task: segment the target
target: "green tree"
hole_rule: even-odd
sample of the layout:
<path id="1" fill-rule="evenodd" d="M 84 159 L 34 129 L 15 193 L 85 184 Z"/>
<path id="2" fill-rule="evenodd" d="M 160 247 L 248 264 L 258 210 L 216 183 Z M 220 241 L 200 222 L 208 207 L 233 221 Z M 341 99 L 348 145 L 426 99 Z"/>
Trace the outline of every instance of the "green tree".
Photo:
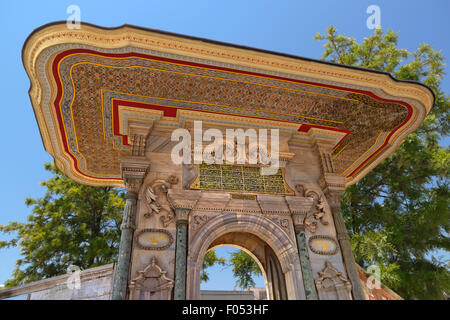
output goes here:
<path id="1" fill-rule="evenodd" d="M 200 277 L 202 282 L 206 282 L 209 281 L 209 275 L 206 270 L 207 268 L 211 267 L 216 264 L 224 266 L 226 265 L 226 259 L 222 257 L 217 257 L 215 249 L 211 249 L 205 254 L 204 259 L 202 265 L 202 269 Z"/>
<path id="2" fill-rule="evenodd" d="M 442 257 L 435 257 L 440 252 L 448 252 L 450 244 L 448 235 L 449 229 L 449 182 L 448 178 L 449 158 L 449 149 L 439 144 L 448 134 L 450 97 L 441 90 L 441 83 L 444 72 L 444 59 L 440 52 L 433 49 L 430 45 L 422 43 L 414 53 L 398 47 L 398 34 L 390 30 L 384 33 L 380 30 L 358 43 L 355 39 L 337 34 L 335 27 L 329 27 L 324 35 L 317 33 L 315 40 L 325 40 L 323 59 L 333 62 L 388 72 L 398 79 L 419 81 L 429 86 L 435 94 L 435 104 L 421 126 L 407 137 L 399 148 L 360 181 L 346 189 L 342 202 L 342 208 L 357 263 L 364 267 L 374 264 L 380 266 L 382 281 L 406 299 L 444 299 L 444 293 L 450 290 L 450 276 L 448 262 Z"/>
<path id="3" fill-rule="evenodd" d="M 46 163 L 44 168 L 55 175 L 48 180 L 40 183 L 46 188 L 46 194 L 41 198 L 35 199 L 29 198 L 25 199 L 26 205 L 32 207 L 32 212 L 24 223 L 11 222 L 7 225 L 0 225 L 0 232 L 14 234 L 12 240 L 0 242 L 0 248 L 20 246 L 21 258 L 17 261 L 13 274 L 13 278 L 5 283 L 6 288 L 66 273 L 69 266 L 74 265 L 85 269 L 114 262 L 117 256 L 124 199 L 120 189 L 109 187 L 95 187 L 78 184 L 59 171 L 54 164 Z"/>
<path id="4" fill-rule="evenodd" d="M 229 264 L 234 267 L 232 268 L 233 276 L 237 279 L 236 286 L 243 289 L 247 289 L 255 286 L 255 282 L 252 276 L 257 276 L 262 274 L 260 269 L 258 265 L 254 259 L 250 255 L 245 252 L 240 250 L 231 254 Z"/>

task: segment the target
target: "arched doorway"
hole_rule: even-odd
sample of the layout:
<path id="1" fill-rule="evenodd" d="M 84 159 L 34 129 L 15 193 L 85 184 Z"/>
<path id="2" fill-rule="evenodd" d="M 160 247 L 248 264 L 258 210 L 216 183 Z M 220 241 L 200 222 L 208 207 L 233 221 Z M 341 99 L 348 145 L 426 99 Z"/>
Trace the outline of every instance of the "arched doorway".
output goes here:
<path id="1" fill-rule="evenodd" d="M 251 233 L 243 232 L 230 232 L 222 235 L 215 239 L 210 245 L 209 250 L 221 246 L 232 246 L 244 251 L 252 257 L 258 264 L 265 280 L 265 285 L 267 292 L 267 297 L 272 300 L 286 300 L 287 296 L 284 275 L 281 270 L 281 266 L 272 248 L 257 236 Z"/>
<path id="2" fill-rule="evenodd" d="M 204 268 L 201 273 L 201 300 L 265 300 L 269 299 L 267 287 L 267 279 L 264 268 L 258 258 L 250 251 L 238 245 L 220 244 L 209 249 L 204 257 L 205 261 L 203 265 Z M 210 264 L 215 260 L 215 264 Z"/>
<path id="3" fill-rule="evenodd" d="M 200 273 L 204 255 L 210 249 L 220 245 L 234 245 L 251 254 L 259 264 L 265 276 L 269 299 L 304 299 L 304 292 L 302 280 L 300 263 L 295 243 L 284 230 L 270 220 L 260 215 L 226 214 L 212 219 L 206 223 L 196 232 L 190 236 L 188 258 L 186 292 L 186 298 L 196 300 L 200 299 Z"/>

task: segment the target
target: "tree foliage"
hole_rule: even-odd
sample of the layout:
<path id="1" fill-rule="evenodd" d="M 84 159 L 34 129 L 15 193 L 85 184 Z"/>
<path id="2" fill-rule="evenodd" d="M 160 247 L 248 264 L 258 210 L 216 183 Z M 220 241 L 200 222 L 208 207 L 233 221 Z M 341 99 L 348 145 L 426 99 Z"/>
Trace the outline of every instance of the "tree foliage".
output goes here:
<path id="1" fill-rule="evenodd" d="M 232 268 L 233 275 L 236 279 L 236 286 L 243 289 L 247 289 L 255 286 L 255 282 L 252 276 L 257 276 L 262 274 L 258 264 L 256 262 L 250 255 L 245 252 L 240 250 L 231 254 L 229 264 L 234 267 Z"/>
<path id="2" fill-rule="evenodd" d="M 215 265 L 220 265 L 225 266 L 227 262 L 225 258 L 221 257 L 217 257 L 216 250 L 212 249 L 205 254 L 204 259 L 202 265 L 202 269 L 200 277 L 202 282 L 206 282 L 209 281 L 209 275 L 206 270 L 206 269 Z"/>
<path id="3" fill-rule="evenodd" d="M 441 82 L 444 75 L 444 59 L 440 52 L 433 49 L 430 45 L 423 43 L 413 52 L 398 48 L 398 34 L 390 30 L 384 33 L 380 30 L 358 43 L 355 39 L 337 34 L 335 27 L 329 27 L 324 35 L 317 33 L 315 40 L 325 40 L 323 59 L 332 62 L 389 72 L 398 79 L 419 81 L 429 86 L 433 91 L 436 97 L 434 105 L 424 122 L 417 130 L 409 135 L 397 150 L 357 183 L 347 188 L 342 199 L 342 208 L 357 263 L 364 267 L 374 264 L 380 266 L 382 281 L 406 299 L 444 299 L 444 292 L 449 292 L 450 278 L 448 261 L 439 256 L 440 252 L 448 252 L 450 245 L 448 236 L 449 228 L 449 182 L 448 178 L 449 158 L 449 149 L 439 144 L 444 138 L 448 137 L 450 97 L 441 90 Z"/>
<path id="4" fill-rule="evenodd" d="M 124 199 L 119 189 L 110 187 L 95 187 L 78 184 L 59 171 L 54 164 L 46 163 L 44 168 L 53 173 L 54 177 L 40 183 L 46 188 L 46 194 L 40 199 L 27 198 L 24 203 L 33 208 L 25 223 L 11 222 L 7 225 L 0 225 L 0 232 L 14 234 L 12 240 L 0 242 L 0 248 L 19 246 L 21 257 L 16 263 L 12 279 L 6 282 L 5 286 L 10 287 L 66 273 L 69 266 L 74 265 L 84 269 L 106 264 L 115 261 L 117 255 L 120 236 L 120 226 L 124 204 Z"/>

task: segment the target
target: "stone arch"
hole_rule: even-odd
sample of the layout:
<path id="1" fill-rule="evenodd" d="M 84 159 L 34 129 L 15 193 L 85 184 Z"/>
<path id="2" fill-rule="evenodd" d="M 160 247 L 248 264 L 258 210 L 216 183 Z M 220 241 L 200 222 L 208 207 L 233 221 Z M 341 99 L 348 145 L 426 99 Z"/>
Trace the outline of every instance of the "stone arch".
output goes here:
<path id="1" fill-rule="evenodd" d="M 264 242 L 256 236 L 252 234 L 241 232 L 231 232 L 223 235 L 215 239 L 210 245 L 207 251 L 221 246 L 231 246 L 244 251 L 248 254 L 253 258 L 260 268 L 262 272 L 264 277 L 266 277 L 265 272 L 265 265 L 266 263 L 264 253 Z"/>
<path id="2" fill-rule="evenodd" d="M 266 271 L 263 264 L 261 262 L 261 258 L 257 256 L 251 251 L 245 247 L 244 247 L 240 245 L 229 243 L 231 244 L 224 244 L 211 246 L 208 250 L 214 249 L 221 246 L 228 246 L 236 248 L 245 252 L 251 256 L 258 265 L 261 270 L 264 280 L 266 289 L 266 293 L 267 297 L 269 297 L 268 286 Z"/>
<path id="3" fill-rule="evenodd" d="M 190 240 L 189 247 L 187 271 L 187 277 L 186 298 L 196 300 L 200 298 L 200 274 L 203 258 L 205 254 L 215 240 L 223 235 L 233 232 L 241 232 L 253 234 L 262 240 L 272 249 L 278 260 L 286 283 L 287 298 L 294 300 L 304 299 L 305 297 L 299 257 L 295 241 L 279 226 L 272 221 L 260 215 L 234 214 L 220 215 L 206 222 L 193 236 Z"/>

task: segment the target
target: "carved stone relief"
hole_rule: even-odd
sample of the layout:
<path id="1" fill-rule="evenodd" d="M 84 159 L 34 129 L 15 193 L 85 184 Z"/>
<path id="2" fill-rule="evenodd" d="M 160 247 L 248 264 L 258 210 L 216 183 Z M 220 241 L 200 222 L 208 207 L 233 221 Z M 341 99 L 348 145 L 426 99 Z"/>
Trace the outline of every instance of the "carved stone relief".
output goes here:
<path id="1" fill-rule="evenodd" d="M 174 209 L 170 202 L 170 200 L 167 195 L 168 190 L 170 189 L 172 185 L 178 183 L 178 178 L 174 176 L 170 176 L 170 177 L 164 180 L 162 179 L 158 179 L 149 184 L 146 188 L 144 192 L 144 202 L 147 208 L 147 211 L 144 215 L 144 217 L 149 218 L 153 217 L 156 214 L 161 214 L 160 219 L 163 227 L 167 227 L 170 223 L 174 221 L 175 217 Z"/>
<path id="2" fill-rule="evenodd" d="M 329 261 L 326 261 L 324 269 L 320 272 L 318 272 L 319 277 L 315 279 L 316 286 L 319 296 L 320 300 L 351 300 L 351 290 L 352 286 L 349 280 L 342 275 Z"/>
<path id="3" fill-rule="evenodd" d="M 310 190 L 306 192 L 306 197 L 310 197 L 314 200 L 314 204 L 312 209 L 307 215 L 304 222 L 305 228 L 312 233 L 315 233 L 319 222 L 323 225 L 328 225 L 328 222 L 323 219 L 325 215 L 324 207 L 325 205 L 322 197 L 318 195 L 315 191 Z"/>
<path id="4" fill-rule="evenodd" d="M 199 214 L 192 216 L 192 221 L 191 226 L 192 230 L 196 231 L 197 230 L 210 219 L 211 216 L 209 215 L 197 215 Z"/>
<path id="5" fill-rule="evenodd" d="M 266 217 L 268 218 L 283 228 L 284 230 L 289 231 L 289 219 L 281 217 Z"/>
<path id="6" fill-rule="evenodd" d="M 138 276 L 131 280 L 129 287 L 130 291 L 129 300 L 171 300 L 172 296 L 172 289 L 174 285 L 174 280 L 167 277 L 166 275 L 167 271 L 163 270 L 156 262 L 156 258 L 153 257 L 150 264 L 143 270 L 138 272 Z"/>

